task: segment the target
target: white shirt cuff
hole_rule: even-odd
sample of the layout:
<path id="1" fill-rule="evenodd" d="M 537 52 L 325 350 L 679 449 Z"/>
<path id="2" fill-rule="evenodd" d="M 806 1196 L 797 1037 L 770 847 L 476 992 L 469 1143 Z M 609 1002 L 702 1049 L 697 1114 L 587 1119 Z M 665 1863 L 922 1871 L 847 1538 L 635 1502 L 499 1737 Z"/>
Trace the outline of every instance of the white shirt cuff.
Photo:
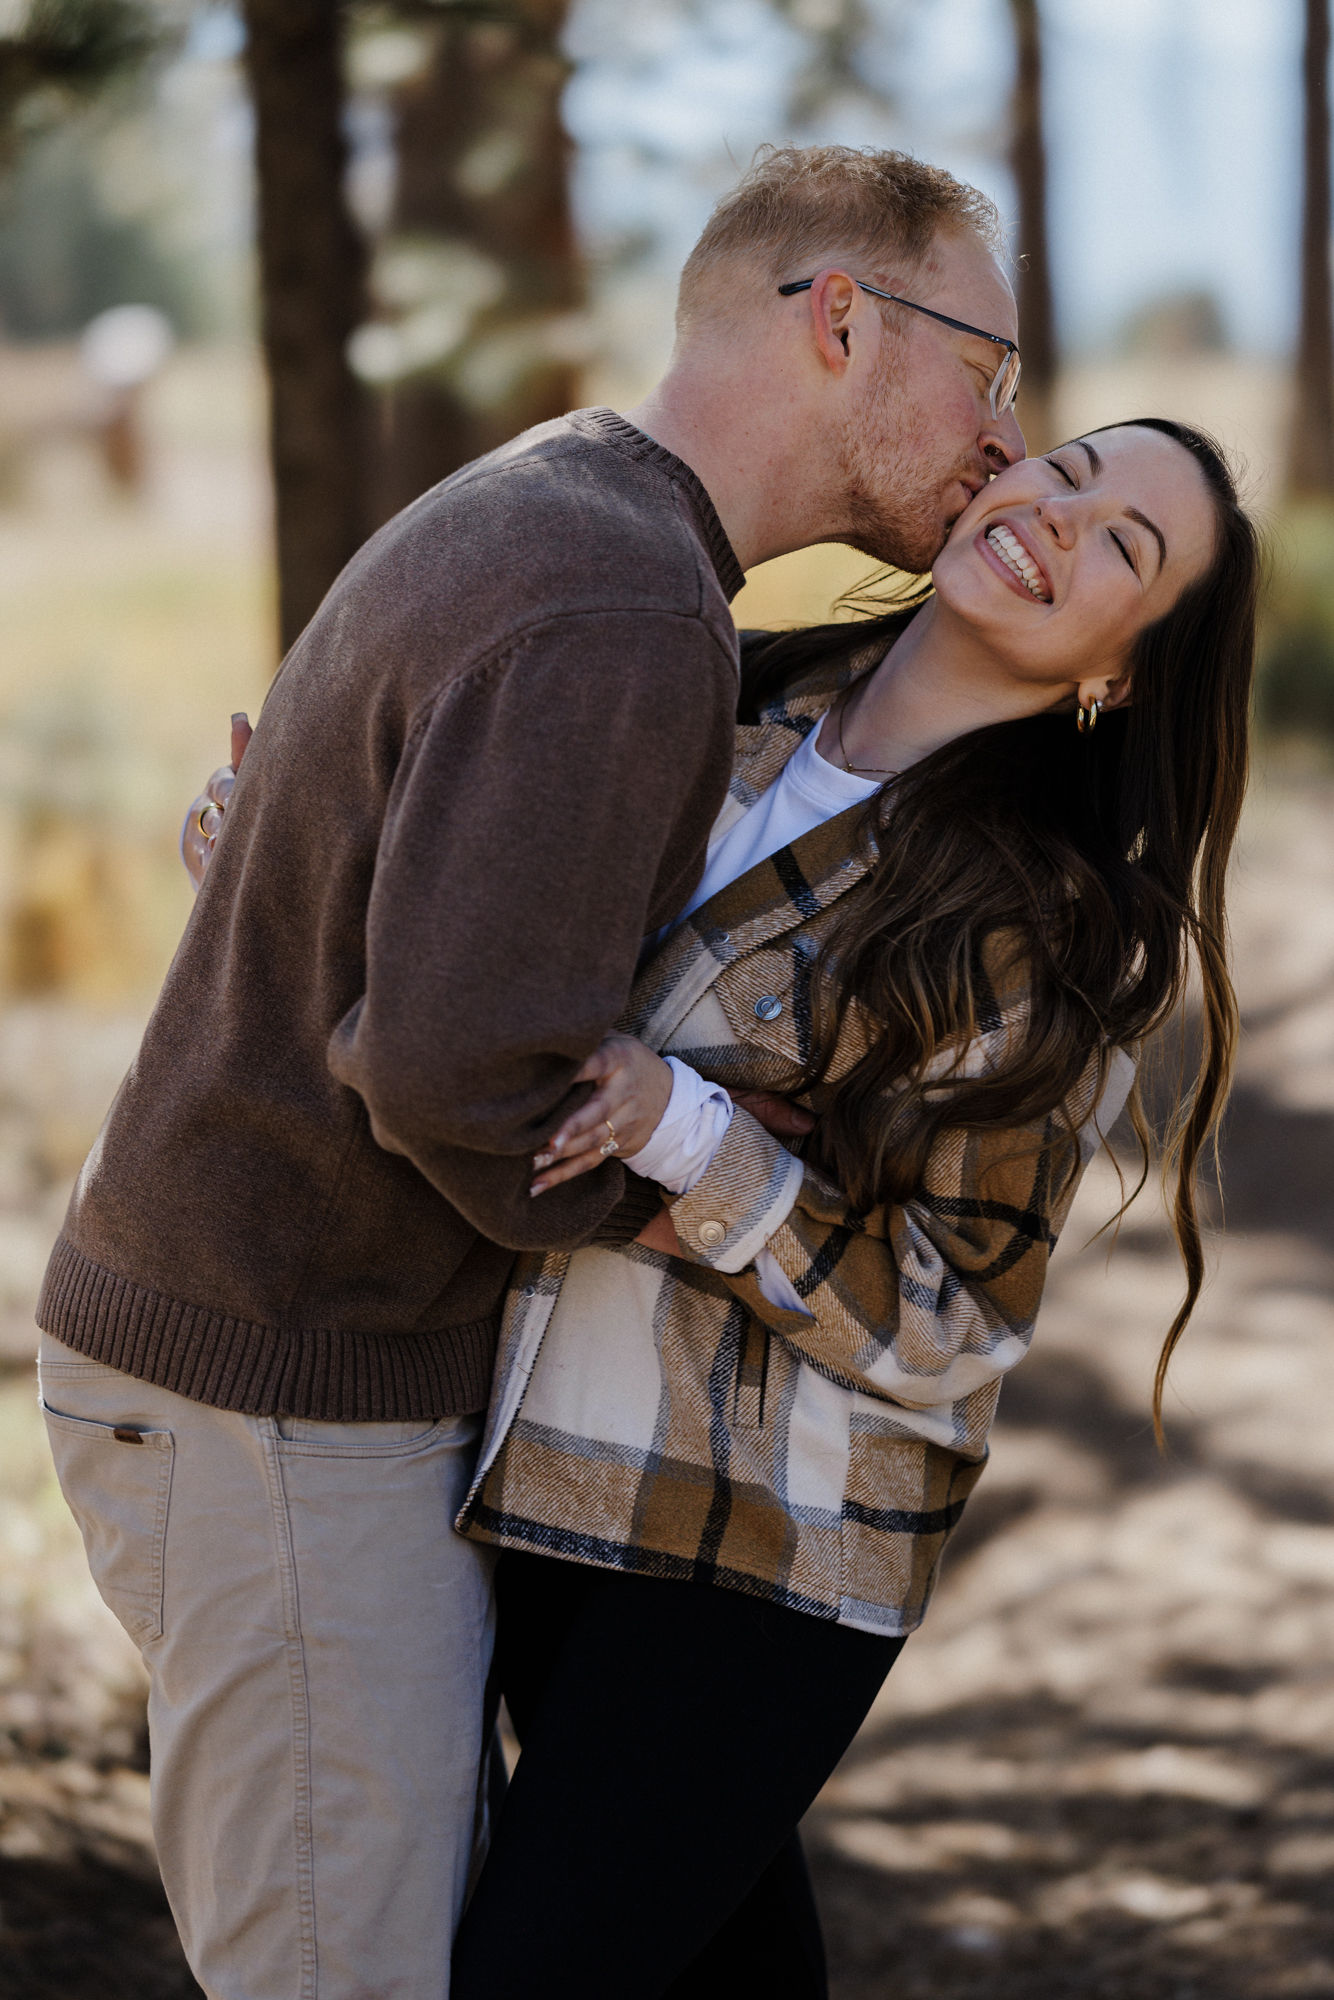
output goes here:
<path id="1" fill-rule="evenodd" d="M 759 1251 L 754 1259 L 754 1270 L 760 1293 L 771 1303 L 783 1309 L 799 1312 L 808 1317 L 813 1316 L 772 1253 L 767 1248 Z"/>
<path id="2" fill-rule="evenodd" d="M 670 1056 L 665 1059 L 673 1073 L 672 1092 L 662 1117 L 647 1143 L 636 1154 L 623 1156 L 623 1164 L 638 1175 L 655 1180 L 672 1194 L 688 1194 L 707 1169 L 730 1124 L 735 1107 L 724 1087 L 709 1083 L 687 1065 Z"/>

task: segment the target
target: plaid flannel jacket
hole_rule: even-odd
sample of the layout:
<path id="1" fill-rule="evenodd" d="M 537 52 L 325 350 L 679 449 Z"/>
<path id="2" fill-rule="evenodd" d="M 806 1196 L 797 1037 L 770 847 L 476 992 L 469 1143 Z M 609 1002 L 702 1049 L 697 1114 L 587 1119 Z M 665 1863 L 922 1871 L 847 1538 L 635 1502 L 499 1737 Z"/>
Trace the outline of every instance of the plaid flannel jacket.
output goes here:
<path id="1" fill-rule="evenodd" d="M 908 1632 L 922 1620 L 944 1545 L 983 1466 L 1001 1379 L 1028 1349 L 1052 1247 L 1083 1167 L 1126 1097 L 1134 1065 L 1116 1050 L 1094 1122 L 1099 1063 L 1092 1058 L 1065 1113 L 1021 1132 L 945 1134 L 933 1149 L 922 1189 L 911 1201 L 855 1215 L 837 1189 L 738 1108 L 718 1153 L 694 1188 L 671 1205 L 684 1256 L 665 1257 L 634 1244 L 523 1258 L 512 1277 L 479 1469 L 457 1525 L 475 1539 L 597 1565 L 738 1588 L 810 1614 L 887 1635 Z M 821 939 L 873 868 L 877 845 L 859 805 L 816 828 L 721 891 L 675 931 L 640 974 L 621 1027 L 728 1086 L 792 1088 L 808 1051 L 810 972 Z M 846 679 L 872 665 L 877 653 L 812 675 L 738 735 L 734 782 L 715 831 L 721 834 L 766 789 Z M 751 1262 L 766 1244 L 808 1308 L 805 1314 L 775 1306 L 761 1294 Z M 1003 993 L 966 1058 L 969 1067 L 993 1061 L 1025 998 Z M 863 1052 L 874 1026 L 857 1016 L 845 1022 L 832 1073 L 836 1076 Z"/>

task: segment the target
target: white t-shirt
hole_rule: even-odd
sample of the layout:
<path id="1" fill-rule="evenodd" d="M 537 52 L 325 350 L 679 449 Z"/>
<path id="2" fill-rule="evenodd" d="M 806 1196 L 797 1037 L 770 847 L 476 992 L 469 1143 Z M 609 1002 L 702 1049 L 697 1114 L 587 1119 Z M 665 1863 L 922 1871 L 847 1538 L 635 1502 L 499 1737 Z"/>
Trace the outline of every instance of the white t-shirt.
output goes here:
<path id="1" fill-rule="evenodd" d="M 875 795 L 882 781 L 845 772 L 825 760 L 815 748 L 819 727 L 812 728 L 773 783 L 730 829 L 710 843 L 701 880 L 677 920 L 678 924 L 748 870 L 830 818 Z M 646 1146 L 623 1161 L 632 1171 L 657 1181 L 672 1193 L 688 1193 L 705 1171 L 729 1125 L 734 1109 L 728 1093 L 676 1058 L 666 1058 L 673 1072 L 672 1094 L 662 1118 Z M 763 1249 L 753 1261 L 761 1290 L 772 1303 L 805 1313 L 807 1309 L 770 1253 Z M 658 944 L 677 926 L 673 923 L 656 935 Z"/>
<path id="2" fill-rule="evenodd" d="M 830 818 L 875 795 L 883 780 L 847 773 L 824 759 L 816 748 L 819 727 L 812 728 L 773 783 L 726 833 L 709 843 L 702 879 L 677 919 L 678 923 L 752 867 Z"/>

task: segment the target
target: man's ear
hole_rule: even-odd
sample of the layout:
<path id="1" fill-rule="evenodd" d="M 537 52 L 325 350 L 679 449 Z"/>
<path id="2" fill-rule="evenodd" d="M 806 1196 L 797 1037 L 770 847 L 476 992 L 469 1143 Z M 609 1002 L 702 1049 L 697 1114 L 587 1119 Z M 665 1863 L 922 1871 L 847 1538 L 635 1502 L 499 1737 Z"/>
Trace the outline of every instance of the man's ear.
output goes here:
<path id="1" fill-rule="evenodd" d="M 812 282 L 808 296 L 812 324 L 816 345 L 825 364 L 838 376 L 845 372 L 851 360 L 851 324 L 862 298 L 856 283 L 847 273 L 831 268 L 819 272 Z"/>

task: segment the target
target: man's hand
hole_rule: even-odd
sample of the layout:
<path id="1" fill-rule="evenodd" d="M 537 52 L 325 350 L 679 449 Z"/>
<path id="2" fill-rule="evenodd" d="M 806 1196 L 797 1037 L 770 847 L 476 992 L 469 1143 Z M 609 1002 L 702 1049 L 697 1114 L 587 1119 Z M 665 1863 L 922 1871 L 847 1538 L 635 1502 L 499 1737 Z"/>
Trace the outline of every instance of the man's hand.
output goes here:
<path id="1" fill-rule="evenodd" d="M 235 783 L 235 778 L 253 731 L 246 715 L 239 711 L 231 720 L 231 763 L 216 770 L 209 778 L 203 792 L 190 804 L 181 835 L 181 856 L 196 891 L 201 884 L 223 823 L 226 807 Z"/>
<path id="2" fill-rule="evenodd" d="M 670 1100 L 673 1079 L 670 1067 L 635 1037 L 616 1033 L 607 1036 L 577 1074 L 574 1082 L 593 1082 L 598 1086 L 579 1111 L 567 1118 L 533 1162 L 538 1175 L 529 1188 L 533 1196 L 595 1168 L 614 1153 L 633 1154 L 641 1150 L 656 1129 Z"/>
<path id="3" fill-rule="evenodd" d="M 668 1208 L 664 1206 L 644 1228 L 633 1241 L 664 1255 L 681 1255 L 680 1243 Z"/>
<path id="4" fill-rule="evenodd" d="M 775 1137 L 784 1140 L 804 1137 L 813 1129 L 817 1121 L 814 1115 L 790 1099 L 772 1091 L 730 1091 L 733 1103 L 744 1109 Z"/>

